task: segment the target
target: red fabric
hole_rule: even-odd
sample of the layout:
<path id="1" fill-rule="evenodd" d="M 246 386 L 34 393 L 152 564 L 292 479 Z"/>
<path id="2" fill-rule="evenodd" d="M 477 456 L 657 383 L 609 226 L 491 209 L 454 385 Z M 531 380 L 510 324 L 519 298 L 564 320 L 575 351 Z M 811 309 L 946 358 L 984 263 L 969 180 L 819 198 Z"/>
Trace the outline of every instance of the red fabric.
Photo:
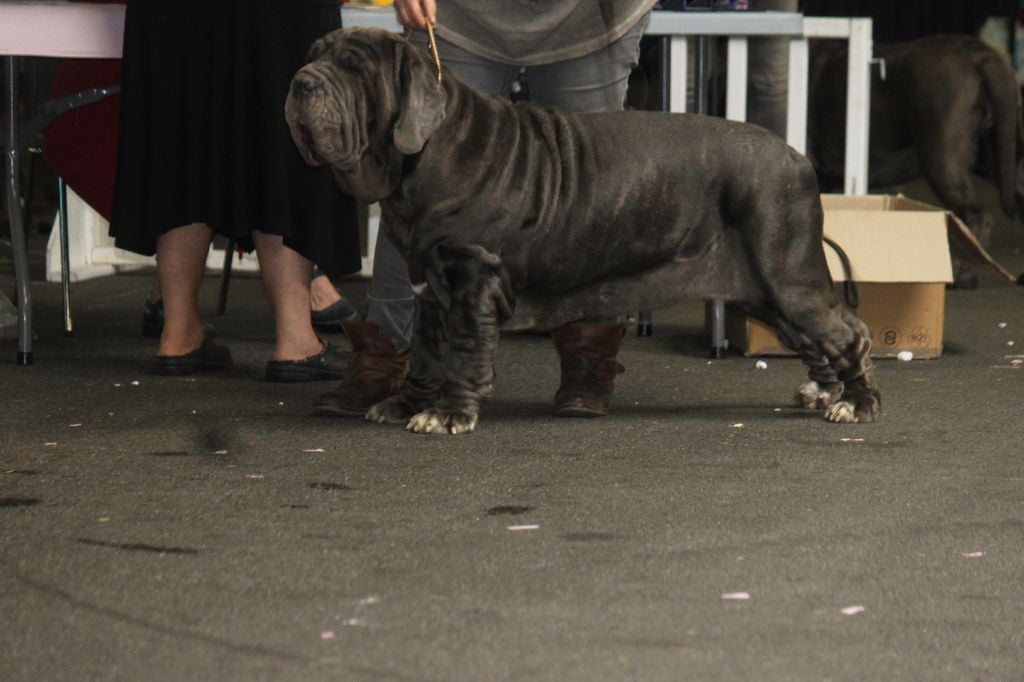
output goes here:
<path id="1" fill-rule="evenodd" d="M 99 102 L 73 110 L 57 118 L 43 133 L 43 155 L 53 172 L 64 178 L 65 182 L 87 203 L 107 219 L 111 216 L 115 173 L 120 99 L 119 95 L 113 95 Z M 64 59 L 58 66 L 50 92 L 51 99 L 91 89 L 116 84 L 121 80 L 121 60 Z M 77 0 L 85 2 L 101 2 L 125 4 L 126 0 Z"/>

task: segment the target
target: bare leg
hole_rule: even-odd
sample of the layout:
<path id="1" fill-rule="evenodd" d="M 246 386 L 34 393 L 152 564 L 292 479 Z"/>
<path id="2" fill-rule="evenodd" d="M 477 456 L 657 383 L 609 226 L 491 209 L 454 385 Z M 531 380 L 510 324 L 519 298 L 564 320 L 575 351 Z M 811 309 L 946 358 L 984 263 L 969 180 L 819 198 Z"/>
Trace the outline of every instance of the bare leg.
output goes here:
<path id="1" fill-rule="evenodd" d="M 310 286 L 311 292 L 310 305 L 311 309 L 319 311 L 324 310 L 338 301 L 342 298 L 334 286 L 329 277 L 324 276 L 313 279 Z"/>
<path id="2" fill-rule="evenodd" d="M 310 301 L 310 280 L 313 264 L 297 252 L 285 246 L 281 236 L 253 232 L 253 237 L 260 263 L 261 277 L 273 310 L 275 320 L 276 342 L 272 360 L 300 360 L 319 354 L 324 348 L 312 328 L 309 311 Z"/>
<path id="3" fill-rule="evenodd" d="M 164 303 L 165 320 L 158 355 L 177 356 L 186 354 L 198 348 L 204 339 L 198 312 L 198 294 L 205 268 L 206 256 L 212 236 L 212 231 L 206 224 L 197 223 L 169 230 L 157 239 L 158 278 L 159 287 Z"/>

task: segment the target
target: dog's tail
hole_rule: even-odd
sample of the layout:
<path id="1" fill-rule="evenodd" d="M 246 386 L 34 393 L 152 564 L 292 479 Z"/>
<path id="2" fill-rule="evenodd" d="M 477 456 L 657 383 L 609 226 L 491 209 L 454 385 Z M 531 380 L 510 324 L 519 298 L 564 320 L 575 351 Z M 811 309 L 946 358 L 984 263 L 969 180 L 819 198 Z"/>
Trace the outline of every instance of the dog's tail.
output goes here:
<path id="1" fill-rule="evenodd" d="M 996 183 L 1003 208 L 1009 216 L 1016 216 L 1024 207 L 1024 196 L 1018 192 L 1018 165 L 1024 173 L 1024 140 L 1021 133 L 1020 108 L 1020 95 L 1015 77 L 1004 57 L 989 49 L 979 63 L 979 68 L 992 112 L 995 151 L 993 160 L 996 174 Z"/>

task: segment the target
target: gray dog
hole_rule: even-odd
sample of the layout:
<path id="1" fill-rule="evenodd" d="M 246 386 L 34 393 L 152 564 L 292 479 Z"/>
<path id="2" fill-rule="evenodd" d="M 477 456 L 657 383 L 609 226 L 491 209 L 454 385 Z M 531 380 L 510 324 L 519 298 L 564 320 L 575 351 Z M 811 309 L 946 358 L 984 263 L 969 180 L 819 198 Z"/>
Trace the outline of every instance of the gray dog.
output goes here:
<path id="1" fill-rule="evenodd" d="M 977 201 L 972 185 L 972 172 L 987 178 L 998 188 L 1002 205 L 1008 216 L 1019 214 L 1024 208 L 1024 144 L 1019 123 L 1020 112 L 1017 80 L 1008 61 L 980 40 L 966 35 L 933 35 L 911 41 L 876 45 L 875 56 L 885 60 L 885 79 L 880 68 L 872 73 L 869 184 L 874 187 L 899 184 L 923 176 L 942 203 L 964 220 L 985 247 L 989 244 L 994 219 Z M 809 137 L 809 154 L 825 185 L 841 184 L 844 151 L 843 126 L 835 122 L 844 120 L 847 59 L 845 43 L 815 40 L 812 44 Z M 957 283 L 969 286 L 976 281 L 976 276 L 958 272 Z"/>
<path id="2" fill-rule="evenodd" d="M 809 162 L 763 128 L 707 117 L 641 112 L 569 114 L 482 95 L 446 73 L 440 84 L 429 57 L 394 33 L 357 27 L 330 33 L 311 47 L 310 62 L 295 75 L 285 109 L 294 140 L 309 163 L 330 165 L 341 191 L 366 202 L 380 201 L 383 229 L 406 257 L 419 308 L 409 375 L 400 394 L 371 407 L 366 418 L 380 422 L 407 422 L 408 430 L 424 433 L 469 433 L 477 426 L 481 398 L 492 394 L 493 364 L 501 325 L 548 331 L 578 319 L 664 306 L 685 296 L 734 300 L 776 329 L 807 363 L 811 380 L 799 390 L 797 400 L 805 407 L 825 408 L 825 418 L 834 422 L 873 422 L 879 416 L 879 395 L 869 356 L 869 329 L 836 300 L 822 249 L 822 211 L 815 174 Z"/>

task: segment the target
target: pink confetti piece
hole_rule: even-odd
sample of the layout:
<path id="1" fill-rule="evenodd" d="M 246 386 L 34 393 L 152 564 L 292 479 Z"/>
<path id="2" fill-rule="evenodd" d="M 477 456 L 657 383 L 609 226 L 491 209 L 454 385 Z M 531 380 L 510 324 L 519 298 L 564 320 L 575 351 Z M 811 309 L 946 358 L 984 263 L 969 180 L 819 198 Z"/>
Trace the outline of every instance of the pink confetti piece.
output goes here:
<path id="1" fill-rule="evenodd" d="M 246 474 L 246 478 L 252 480 L 260 480 L 264 478 L 264 474 L 251 473 L 250 474 Z"/>
<path id="2" fill-rule="evenodd" d="M 320 633 L 320 639 L 326 641 L 335 639 L 336 635 L 335 631 L 331 630 L 325 630 Z"/>
<path id="3" fill-rule="evenodd" d="M 322 453 L 326 451 L 322 448 L 313 448 L 311 449 L 304 449 L 303 452 L 308 453 Z"/>
<path id="4" fill-rule="evenodd" d="M 736 600 L 740 601 L 744 600 L 748 600 L 752 597 L 748 592 L 727 592 L 721 594 L 721 599 L 726 600 Z"/>
<path id="5" fill-rule="evenodd" d="M 865 607 L 862 605 L 851 605 L 841 609 L 841 613 L 844 615 L 851 616 L 859 614 L 865 612 Z"/>
<path id="6" fill-rule="evenodd" d="M 510 531 L 530 531 L 539 529 L 539 525 L 531 524 L 526 524 L 524 525 L 519 525 L 509 526 L 506 528 Z"/>
<path id="7" fill-rule="evenodd" d="M 984 551 L 973 551 L 971 552 L 961 552 L 960 556 L 964 558 L 979 558 L 984 556 Z"/>

